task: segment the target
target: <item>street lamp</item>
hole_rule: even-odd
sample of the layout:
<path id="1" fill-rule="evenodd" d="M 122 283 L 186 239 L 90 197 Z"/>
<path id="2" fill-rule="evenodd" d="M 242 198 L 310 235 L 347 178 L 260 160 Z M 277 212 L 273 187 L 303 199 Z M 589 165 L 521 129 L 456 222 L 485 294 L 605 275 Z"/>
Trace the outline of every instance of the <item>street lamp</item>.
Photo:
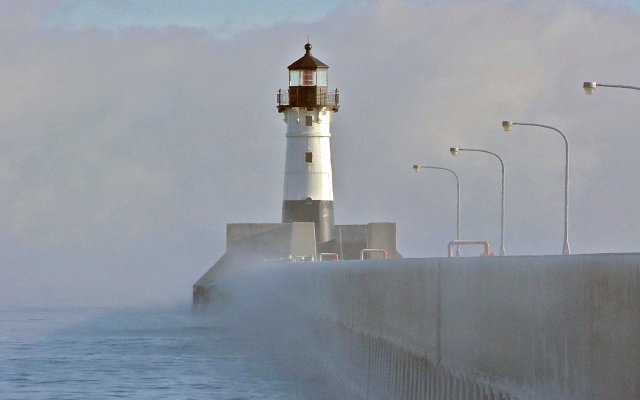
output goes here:
<path id="1" fill-rule="evenodd" d="M 550 126 L 532 123 L 522 123 L 510 121 L 503 121 L 502 126 L 505 132 L 511 131 L 514 125 L 531 126 L 539 127 L 549 129 L 555 131 L 561 135 L 565 143 L 565 189 L 564 212 L 564 241 L 562 255 L 571 255 L 568 237 L 568 187 L 569 165 L 569 145 L 566 136 L 558 129 Z M 589 82 L 585 82 L 585 84 Z M 595 82 L 594 87 L 595 89 Z"/>
<path id="2" fill-rule="evenodd" d="M 456 180 L 457 196 L 457 202 L 456 213 L 457 217 L 456 230 L 456 240 L 460 240 L 460 183 L 458 175 L 452 170 L 447 168 L 433 166 L 429 166 L 418 164 L 414 164 L 413 168 L 417 173 L 422 169 L 427 169 L 442 170 L 447 171 L 454 175 Z M 459 245 L 456 248 L 456 256 L 460 256 L 459 249 Z"/>
<path id="3" fill-rule="evenodd" d="M 499 161 L 501 165 L 502 178 L 501 185 L 501 199 L 502 197 L 501 206 L 501 243 L 500 256 L 505 256 L 506 254 L 504 243 L 504 237 L 505 215 L 505 168 L 504 163 L 500 156 L 492 152 L 486 150 L 476 149 L 469 149 L 453 147 L 449 149 L 452 156 L 457 156 L 459 152 L 464 151 L 476 152 L 480 152 L 492 155 L 496 157 Z"/>
<path id="4" fill-rule="evenodd" d="M 594 82 L 583 82 L 583 88 L 585 92 L 585 94 L 590 95 L 594 94 L 595 91 L 597 87 L 605 87 L 618 88 L 629 89 L 640 90 L 640 87 L 625 85 L 617 85 L 605 84 Z"/>

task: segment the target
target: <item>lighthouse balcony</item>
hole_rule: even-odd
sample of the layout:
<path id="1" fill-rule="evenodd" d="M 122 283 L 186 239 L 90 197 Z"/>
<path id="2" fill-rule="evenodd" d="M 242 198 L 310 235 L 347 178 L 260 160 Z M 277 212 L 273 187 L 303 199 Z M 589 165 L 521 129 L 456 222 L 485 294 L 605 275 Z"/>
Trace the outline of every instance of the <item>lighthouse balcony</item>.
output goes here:
<path id="1" fill-rule="evenodd" d="M 333 91 L 328 91 L 326 87 L 316 87 L 318 86 L 308 87 L 301 86 L 299 87 L 290 87 L 288 91 L 279 90 L 277 93 L 277 107 L 279 112 L 283 112 L 287 107 L 330 107 L 332 111 L 337 112 L 339 108 L 339 93 L 337 89 Z"/>

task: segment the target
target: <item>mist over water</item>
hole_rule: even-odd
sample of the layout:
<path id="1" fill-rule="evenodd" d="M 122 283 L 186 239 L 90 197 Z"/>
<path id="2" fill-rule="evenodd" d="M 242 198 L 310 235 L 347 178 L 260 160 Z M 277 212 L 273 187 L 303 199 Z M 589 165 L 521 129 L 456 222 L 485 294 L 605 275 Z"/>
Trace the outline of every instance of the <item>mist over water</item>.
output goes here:
<path id="1" fill-rule="evenodd" d="M 300 278 L 296 272 L 306 268 L 321 267 L 316 263 L 309 264 L 272 261 L 267 257 L 248 250 L 243 253 L 244 261 L 231 261 L 231 268 L 218 276 L 213 289 L 213 303 L 195 311 L 204 316 L 209 315 L 216 320 L 223 322 L 236 338 L 241 338 L 245 351 L 266 361 L 271 373 L 298 388 L 297 395 L 304 399 L 357 399 L 361 395 L 351 387 L 351 376 L 344 375 L 345 354 L 336 349 L 343 344 L 333 330 L 335 321 L 313 317 L 307 312 L 314 307 L 313 301 L 304 303 L 286 288 Z"/>
<path id="2" fill-rule="evenodd" d="M 191 313 L 188 306 L 158 308 L 111 310 L 89 309 L 52 310 L 44 309 L 16 310 L 0 310 L 0 399 L 86 399 L 119 398 L 160 399 L 190 398 L 241 399 L 276 399 L 280 400 L 313 398 L 296 382 L 282 375 L 265 353 L 257 352 L 255 344 L 250 343 L 250 335 L 234 330 L 221 315 Z"/>

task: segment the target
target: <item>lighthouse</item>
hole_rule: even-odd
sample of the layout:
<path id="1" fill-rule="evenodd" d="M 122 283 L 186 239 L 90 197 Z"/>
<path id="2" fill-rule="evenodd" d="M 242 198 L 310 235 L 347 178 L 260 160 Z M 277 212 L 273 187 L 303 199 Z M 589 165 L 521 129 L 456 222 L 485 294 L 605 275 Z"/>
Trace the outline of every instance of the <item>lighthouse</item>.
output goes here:
<path id="1" fill-rule="evenodd" d="M 279 90 L 277 97 L 277 110 L 284 115 L 284 121 L 287 127 L 286 136 L 286 152 L 282 214 L 282 223 L 301 222 L 315 222 L 316 241 L 320 247 L 330 247 L 330 243 L 334 238 L 334 211 L 330 140 L 331 136 L 330 127 L 332 114 L 339 110 L 339 97 L 337 89 L 328 91 L 328 65 L 311 55 L 312 46 L 308 42 L 304 47 L 306 52 L 302 57 L 288 66 L 289 74 L 289 84 L 288 91 Z"/>
<path id="2" fill-rule="evenodd" d="M 330 127 L 332 115 L 339 110 L 338 89 L 328 90 L 328 65 L 312 56 L 310 43 L 304 45 L 305 53 L 302 57 L 288 66 L 289 84 L 288 90 L 279 90 L 277 94 L 277 111 L 283 114 L 286 125 L 286 154 L 284 174 L 284 186 L 281 223 L 227 223 L 227 251 L 193 286 L 193 305 L 210 303 L 216 295 L 216 291 L 225 292 L 224 277 L 267 260 L 277 261 L 288 260 L 300 261 L 353 260 L 372 258 L 403 258 L 396 248 L 396 225 L 391 222 L 372 222 L 365 224 L 335 225 L 330 141 L 331 137 Z"/>

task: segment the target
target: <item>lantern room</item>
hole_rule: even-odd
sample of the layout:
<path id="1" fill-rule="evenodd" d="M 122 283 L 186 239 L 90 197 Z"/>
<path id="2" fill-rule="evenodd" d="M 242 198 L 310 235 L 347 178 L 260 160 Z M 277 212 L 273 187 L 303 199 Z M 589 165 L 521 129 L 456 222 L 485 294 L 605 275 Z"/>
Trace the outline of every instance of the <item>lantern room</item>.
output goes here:
<path id="1" fill-rule="evenodd" d="M 307 43 L 305 46 L 305 55 L 290 65 L 288 66 L 289 74 L 289 88 L 287 94 L 280 90 L 278 92 L 278 111 L 283 112 L 286 107 L 323 107 L 330 106 L 335 113 L 338 109 L 338 93 L 337 89 L 330 94 L 328 90 L 328 65 L 319 60 L 311 55 L 311 44 Z"/>

